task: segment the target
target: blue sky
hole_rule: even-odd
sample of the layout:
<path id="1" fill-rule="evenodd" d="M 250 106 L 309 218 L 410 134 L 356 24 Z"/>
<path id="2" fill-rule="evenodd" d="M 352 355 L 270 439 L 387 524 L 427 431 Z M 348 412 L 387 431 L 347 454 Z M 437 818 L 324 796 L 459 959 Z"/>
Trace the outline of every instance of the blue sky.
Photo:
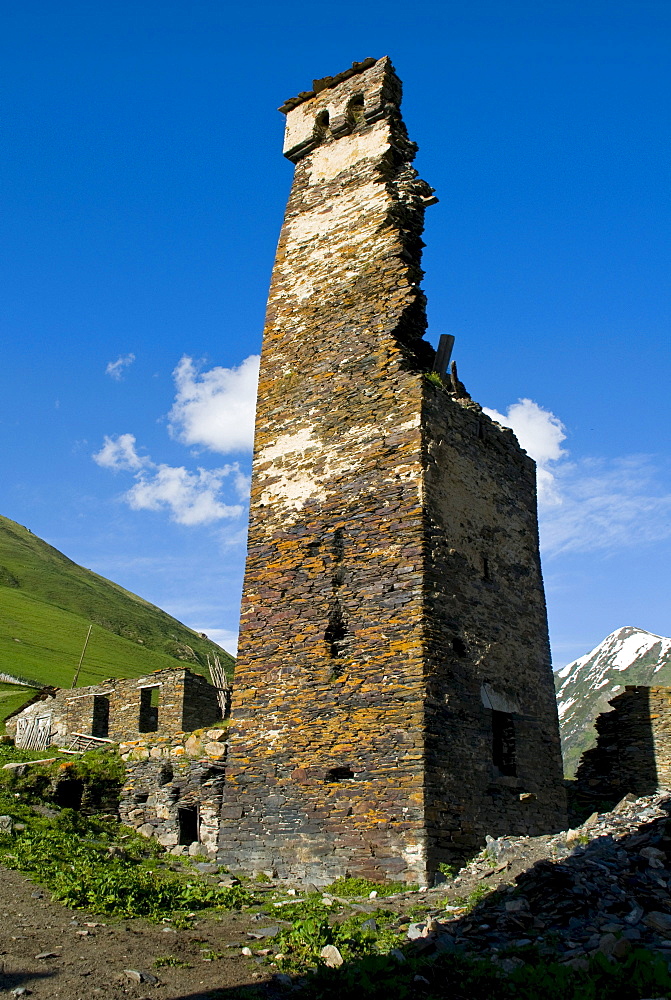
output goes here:
<path id="1" fill-rule="evenodd" d="M 281 157 L 282 100 L 367 56 L 390 55 L 405 85 L 404 116 L 420 151 L 415 165 L 441 199 L 427 214 L 425 265 L 430 339 L 453 332 L 459 372 L 474 398 L 512 423 L 542 466 L 544 566 L 555 667 L 583 653 L 616 628 L 630 624 L 669 636 L 671 493 L 669 442 L 669 147 L 671 4 L 664 2 L 502 2 L 281 4 L 193 2 L 25 2 L 5 6 L 0 40 L 3 131 L 1 253 L 0 509 L 78 561 L 129 588 L 230 647 L 236 631 L 244 556 L 245 498 L 254 371 L 273 256 L 293 167 Z"/>

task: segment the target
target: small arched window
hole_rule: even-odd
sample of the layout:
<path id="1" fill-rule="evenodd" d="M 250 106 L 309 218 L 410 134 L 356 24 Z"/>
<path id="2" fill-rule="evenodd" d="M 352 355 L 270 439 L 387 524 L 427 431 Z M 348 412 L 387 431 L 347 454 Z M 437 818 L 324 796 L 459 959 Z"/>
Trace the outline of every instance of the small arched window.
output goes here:
<path id="1" fill-rule="evenodd" d="M 364 99 L 363 94 L 357 94 L 352 97 L 347 104 L 346 113 L 346 117 L 348 122 L 351 126 L 355 126 L 364 120 Z"/>
<path id="2" fill-rule="evenodd" d="M 313 131 L 314 139 L 321 140 L 326 136 L 329 128 L 330 118 L 328 110 L 324 109 L 317 114 L 315 120 Z"/>

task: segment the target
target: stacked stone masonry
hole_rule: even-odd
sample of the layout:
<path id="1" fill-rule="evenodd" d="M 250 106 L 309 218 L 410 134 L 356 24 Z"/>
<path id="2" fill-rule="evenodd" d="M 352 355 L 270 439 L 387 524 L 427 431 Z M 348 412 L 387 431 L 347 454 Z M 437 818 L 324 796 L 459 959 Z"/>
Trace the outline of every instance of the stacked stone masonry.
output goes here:
<path id="1" fill-rule="evenodd" d="M 596 721 L 597 741 L 595 746 L 583 754 L 576 775 L 576 791 L 579 798 L 618 802 L 626 793 L 640 796 L 653 794 L 659 789 L 671 789 L 671 688 L 638 686 L 626 686 L 624 691 L 609 702 L 613 709 L 599 715 Z"/>
<path id="2" fill-rule="evenodd" d="M 147 837 L 153 837 L 174 853 L 204 853 L 216 855 L 225 771 L 225 733 L 214 730 L 200 734 L 190 734 L 179 741 L 144 746 L 137 741 L 119 746 L 126 764 L 127 774 L 120 801 L 119 810 L 121 820 Z"/>
<path id="3" fill-rule="evenodd" d="M 436 352 L 423 338 L 426 322 L 420 266 L 424 209 L 437 199 L 411 166 L 416 151 L 400 116 L 401 85 L 388 59 L 370 60 L 287 103 L 285 154 L 296 166 L 273 272 L 263 343 L 256 425 L 249 540 L 219 857 L 227 865 L 323 883 L 343 874 L 426 882 L 438 866 L 481 844 L 485 835 L 534 834 L 560 829 L 566 820 L 561 760 L 538 545 L 534 465 L 508 430 L 492 422 L 458 382 L 429 378 Z"/>

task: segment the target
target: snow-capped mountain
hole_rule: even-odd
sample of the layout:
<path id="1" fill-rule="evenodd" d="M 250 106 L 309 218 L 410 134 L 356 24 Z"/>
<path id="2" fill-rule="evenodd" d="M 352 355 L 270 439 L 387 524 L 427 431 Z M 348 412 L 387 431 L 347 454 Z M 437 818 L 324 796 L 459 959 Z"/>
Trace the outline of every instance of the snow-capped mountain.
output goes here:
<path id="1" fill-rule="evenodd" d="M 596 737 L 594 722 L 599 713 L 610 710 L 607 702 L 629 685 L 671 686 L 671 640 L 627 625 L 610 634 L 594 649 L 557 672 L 555 677 L 565 772 L 572 777 L 582 753 L 594 744 Z"/>

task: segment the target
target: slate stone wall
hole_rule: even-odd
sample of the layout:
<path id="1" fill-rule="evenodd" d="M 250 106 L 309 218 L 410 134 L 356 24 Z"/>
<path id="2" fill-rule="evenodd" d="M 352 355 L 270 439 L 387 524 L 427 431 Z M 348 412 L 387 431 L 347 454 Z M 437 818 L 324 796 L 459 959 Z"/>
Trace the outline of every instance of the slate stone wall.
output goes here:
<path id="1" fill-rule="evenodd" d="M 597 744 L 583 754 L 576 773 L 575 792 L 579 800 L 591 800 L 618 801 L 628 793 L 638 796 L 653 794 L 658 788 L 671 789 L 671 688 L 638 686 L 626 686 L 624 691 L 609 702 L 613 710 L 601 713 L 596 720 Z"/>
<path id="2" fill-rule="evenodd" d="M 422 338 L 426 324 L 420 265 L 424 208 L 436 199 L 411 166 L 415 153 L 400 116 L 401 86 L 388 59 L 383 59 L 287 103 L 286 155 L 297 164 L 271 283 L 261 362 L 248 549 L 219 858 L 228 865 L 323 883 L 345 874 L 426 882 L 440 861 L 490 834 L 551 828 L 563 822 L 562 777 L 537 542 L 534 469 L 508 432 L 486 420 L 456 378 L 443 389 L 427 380 L 435 352 Z M 485 706 L 479 689 L 488 682 L 486 702 L 517 725 L 519 770 L 515 781 L 492 774 L 492 709 Z M 484 556 L 497 576 L 481 586 Z M 477 438 L 482 423 L 490 440 Z"/>
<path id="3" fill-rule="evenodd" d="M 225 770 L 223 761 L 204 757 L 195 760 L 185 756 L 156 757 L 150 756 L 143 760 L 127 761 L 126 766 L 126 777 L 119 806 L 119 814 L 122 821 L 147 837 L 153 837 L 174 853 L 199 853 L 216 854 Z M 183 818 L 185 812 L 193 815 L 193 829 Z"/>
<path id="4" fill-rule="evenodd" d="M 430 384 L 425 387 L 423 426 L 425 503 L 426 779 L 426 820 L 430 851 L 435 864 L 483 842 L 485 835 L 522 834 L 536 835 L 564 828 L 566 812 L 557 711 L 551 666 L 546 610 L 539 555 L 534 463 L 520 448 L 511 430 L 498 426 L 471 400 L 455 397 Z M 496 725 L 509 729 L 509 761 L 496 761 Z"/>

